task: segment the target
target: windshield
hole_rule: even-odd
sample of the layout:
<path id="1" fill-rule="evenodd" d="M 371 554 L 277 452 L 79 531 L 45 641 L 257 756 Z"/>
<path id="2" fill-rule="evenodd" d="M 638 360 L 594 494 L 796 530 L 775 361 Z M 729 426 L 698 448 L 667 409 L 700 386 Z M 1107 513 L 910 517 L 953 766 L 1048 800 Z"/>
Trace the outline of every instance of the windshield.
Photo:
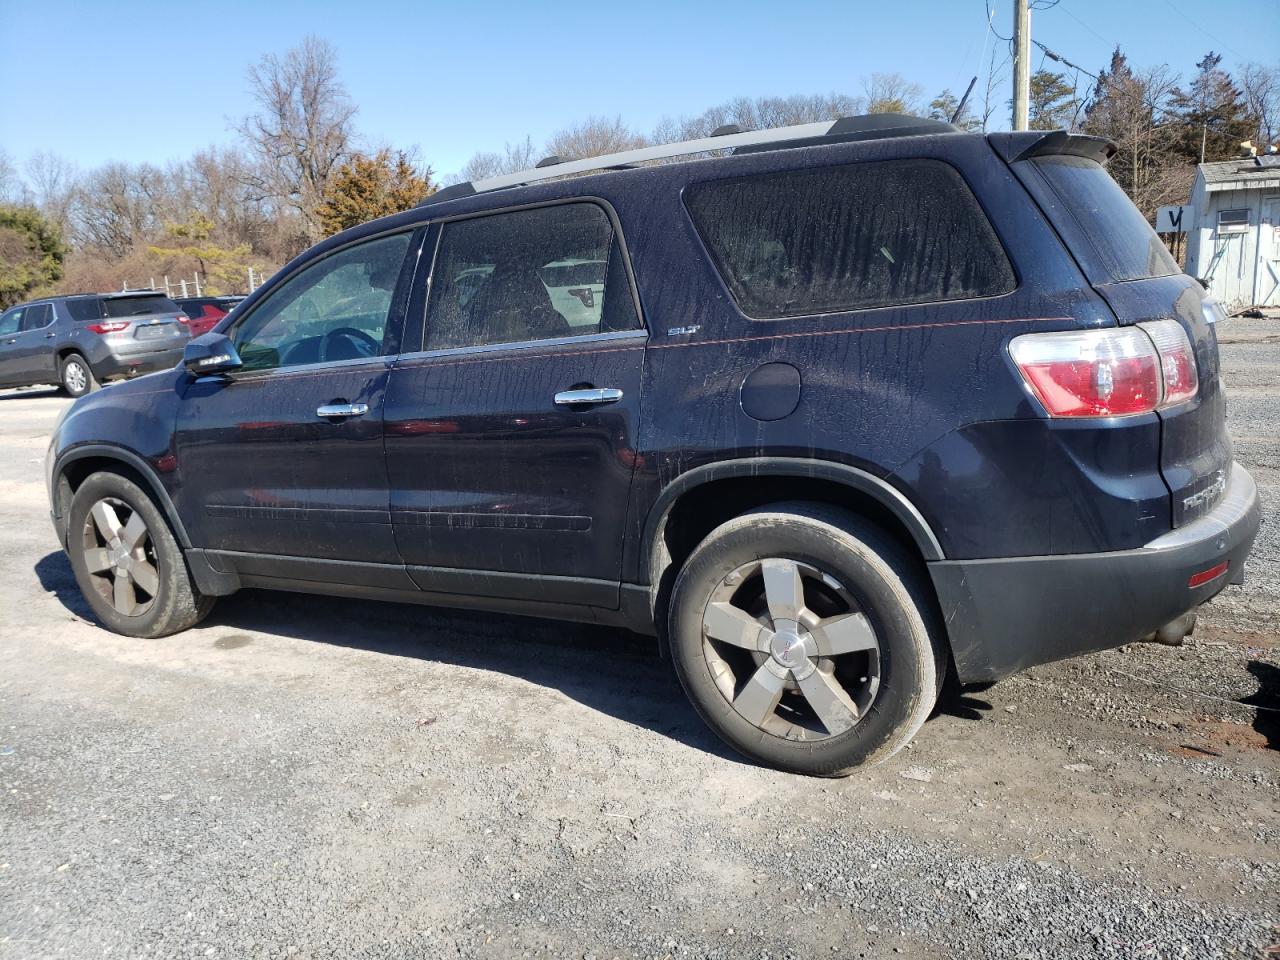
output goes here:
<path id="1" fill-rule="evenodd" d="M 1078 259 L 1092 283 L 1105 283 L 1174 275 L 1180 272 L 1178 265 L 1147 221 L 1107 171 L 1094 160 L 1075 156 L 1061 155 L 1037 158 L 1029 161 L 1042 175 L 1049 188 L 1047 192 L 1032 188 L 1046 213 Z"/>
<path id="2" fill-rule="evenodd" d="M 181 312 L 175 303 L 168 298 L 160 295 L 142 295 L 138 296 L 104 298 L 105 315 L 109 318 L 123 318 L 153 314 L 177 313 Z"/>

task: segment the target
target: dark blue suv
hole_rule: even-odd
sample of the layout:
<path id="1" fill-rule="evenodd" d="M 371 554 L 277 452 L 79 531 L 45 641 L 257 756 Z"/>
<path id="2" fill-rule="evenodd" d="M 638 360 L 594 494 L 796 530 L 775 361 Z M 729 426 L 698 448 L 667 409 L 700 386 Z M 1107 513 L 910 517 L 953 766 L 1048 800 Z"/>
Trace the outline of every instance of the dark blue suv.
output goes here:
<path id="1" fill-rule="evenodd" d="M 917 733 L 949 671 L 961 682 L 990 681 L 1035 664 L 1190 628 L 1195 608 L 1241 577 L 1260 520 L 1254 482 L 1231 458 L 1215 335 L 1220 309 L 1178 265 L 1104 169 L 1109 143 L 1059 132 L 971 135 L 932 121 L 883 116 L 710 138 L 583 161 L 550 160 L 531 171 L 448 188 L 415 209 L 341 233 L 296 259 L 187 350 L 183 367 L 107 388 L 74 404 L 54 431 L 47 465 L 53 520 L 89 604 L 108 628 L 138 637 L 165 635 L 197 624 L 217 597 L 250 586 L 458 606 L 616 625 L 658 635 L 696 709 L 725 741 L 753 758 L 788 770 L 833 776 L 892 754 Z"/>

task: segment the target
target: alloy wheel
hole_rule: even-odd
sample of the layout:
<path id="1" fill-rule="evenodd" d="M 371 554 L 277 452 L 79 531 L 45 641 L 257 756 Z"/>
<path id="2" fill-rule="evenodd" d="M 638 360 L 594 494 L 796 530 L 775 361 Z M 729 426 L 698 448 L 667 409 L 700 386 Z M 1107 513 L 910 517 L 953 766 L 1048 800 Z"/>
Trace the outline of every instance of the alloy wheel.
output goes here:
<path id="1" fill-rule="evenodd" d="M 703 654 L 716 687 L 738 714 L 764 732 L 789 740 L 811 741 L 828 739 L 850 730 L 865 716 L 879 689 L 881 664 L 880 645 L 873 627 L 843 583 L 816 566 L 784 558 L 765 558 L 747 563 L 728 573 L 711 593 L 703 614 Z"/>
<path id="2" fill-rule="evenodd" d="M 87 388 L 87 374 L 80 361 L 72 360 L 67 362 L 63 374 L 65 387 L 72 393 L 79 394 Z"/>
<path id="3" fill-rule="evenodd" d="M 120 499 L 109 497 L 96 501 L 85 520 L 81 545 L 85 566 L 94 589 L 120 615 L 134 617 L 145 615 L 154 603 L 159 589 L 158 565 L 151 536 L 142 515 Z"/>

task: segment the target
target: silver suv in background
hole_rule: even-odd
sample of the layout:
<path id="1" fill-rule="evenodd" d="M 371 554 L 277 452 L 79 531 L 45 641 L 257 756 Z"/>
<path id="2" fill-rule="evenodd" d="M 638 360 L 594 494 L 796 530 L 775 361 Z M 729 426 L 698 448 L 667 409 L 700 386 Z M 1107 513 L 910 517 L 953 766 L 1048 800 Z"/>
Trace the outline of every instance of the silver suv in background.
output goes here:
<path id="1" fill-rule="evenodd" d="M 157 291 L 144 291 L 59 297 L 17 305 L 0 316 L 0 387 L 58 384 L 73 397 L 83 396 L 104 382 L 173 367 L 181 360 L 184 347 L 190 338 L 186 316 L 172 300 Z"/>

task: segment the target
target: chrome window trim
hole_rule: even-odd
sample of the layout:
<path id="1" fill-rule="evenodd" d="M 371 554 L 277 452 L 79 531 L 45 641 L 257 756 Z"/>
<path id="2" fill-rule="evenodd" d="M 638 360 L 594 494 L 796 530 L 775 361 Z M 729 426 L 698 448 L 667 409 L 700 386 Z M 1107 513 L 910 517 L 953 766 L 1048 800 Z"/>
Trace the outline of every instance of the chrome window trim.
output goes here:
<path id="1" fill-rule="evenodd" d="M 563 347 L 583 344 L 635 340 L 640 347 L 648 343 L 648 332 L 639 329 L 629 331 L 619 331 L 573 336 L 447 348 L 435 350 L 422 350 L 402 353 L 393 359 L 398 363 L 407 360 L 430 360 L 462 356 L 483 355 L 511 351 L 522 353 L 534 348 L 547 347 Z"/>

